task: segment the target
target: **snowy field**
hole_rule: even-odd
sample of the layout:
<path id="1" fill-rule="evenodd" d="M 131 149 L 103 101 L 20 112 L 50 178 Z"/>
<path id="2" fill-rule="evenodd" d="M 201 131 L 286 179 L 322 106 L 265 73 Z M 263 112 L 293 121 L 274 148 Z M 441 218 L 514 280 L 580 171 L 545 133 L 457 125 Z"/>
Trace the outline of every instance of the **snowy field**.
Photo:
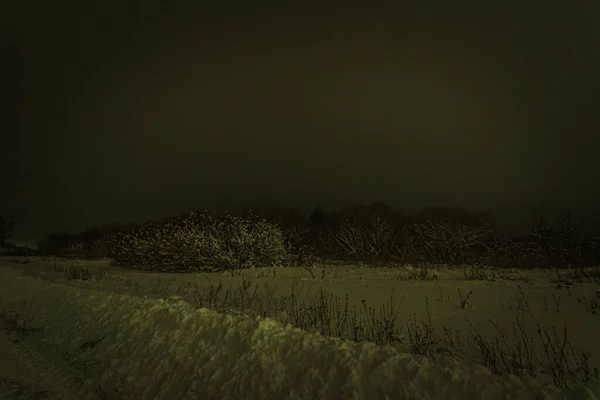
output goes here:
<path id="1" fill-rule="evenodd" d="M 418 269 L 375 269 L 344 266 L 310 269 L 292 268 L 244 270 L 241 275 L 213 274 L 162 274 L 126 271 L 111 267 L 107 261 L 53 261 L 40 258 L 0 258 L 0 399 L 424 399 L 596 399 L 600 393 L 598 378 L 590 378 L 586 386 L 571 384 L 569 391 L 556 387 L 549 365 L 560 366 L 560 361 L 547 362 L 571 351 L 553 352 L 539 343 L 537 324 L 562 342 L 565 326 L 575 357 L 564 365 L 578 367 L 576 355 L 585 349 L 590 364 L 600 366 L 600 287 L 597 283 L 557 277 L 557 272 L 509 272 L 493 277 L 489 271 L 475 280 L 466 280 L 473 270 L 439 268 L 429 271 L 431 280 L 420 279 Z M 288 296 L 294 284 L 301 284 L 304 291 L 299 300 L 308 303 L 325 293 L 345 299 L 368 319 L 370 308 L 378 313 L 393 301 L 397 307 L 396 340 L 385 345 L 321 336 L 322 327 L 308 332 L 286 324 L 292 317 L 281 311 L 273 319 L 245 315 L 232 309 L 216 311 L 198 305 L 198 291 L 208 292 L 221 281 L 225 288 L 256 287 L 268 301 L 261 303 L 264 311 L 282 296 Z M 534 377 L 491 373 L 490 368 L 481 365 L 482 348 L 466 345 L 476 332 L 491 343 L 504 332 L 507 336 L 500 344 L 515 347 L 519 336 L 534 339 L 541 364 Z M 441 353 L 439 344 L 426 345 L 434 330 L 443 340 L 457 343 L 457 347 Z M 92 279 L 78 280 L 77 267 L 99 272 Z M 433 357 L 416 354 L 435 347 Z"/>

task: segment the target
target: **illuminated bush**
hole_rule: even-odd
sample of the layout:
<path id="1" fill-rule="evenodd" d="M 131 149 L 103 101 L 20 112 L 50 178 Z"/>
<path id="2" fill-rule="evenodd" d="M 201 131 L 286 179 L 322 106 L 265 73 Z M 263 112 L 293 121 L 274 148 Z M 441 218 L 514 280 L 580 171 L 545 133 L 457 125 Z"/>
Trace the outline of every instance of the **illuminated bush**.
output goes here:
<path id="1" fill-rule="evenodd" d="M 110 244 L 111 256 L 117 265 L 157 271 L 175 271 L 228 270 L 280 264 L 285 255 L 285 250 L 282 232 L 277 226 L 251 214 L 239 217 L 226 213 L 216 215 L 205 212 L 197 212 L 163 221 L 147 223 L 116 235 Z"/>

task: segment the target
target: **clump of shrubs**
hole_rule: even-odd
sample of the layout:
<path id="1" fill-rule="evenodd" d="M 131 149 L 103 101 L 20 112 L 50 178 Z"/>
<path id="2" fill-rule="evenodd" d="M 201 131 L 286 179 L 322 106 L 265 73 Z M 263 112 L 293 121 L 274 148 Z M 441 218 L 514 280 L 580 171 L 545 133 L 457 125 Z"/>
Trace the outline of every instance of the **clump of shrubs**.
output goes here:
<path id="1" fill-rule="evenodd" d="M 166 220 L 146 223 L 117 233 L 108 245 L 113 262 L 118 266 L 165 272 L 175 272 L 235 270 L 260 266 L 281 264 L 286 254 L 283 235 L 279 227 L 250 213 L 240 217 L 226 212 L 218 214 L 213 214 L 206 211 L 198 211 Z"/>
<path id="2" fill-rule="evenodd" d="M 335 234 L 335 242 L 338 252 L 356 259 L 387 260 L 416 263 L 431 263 L 453 265 L 465 264 L 488 256 L 491 250 L 486 243 L 490 241 L 493 234 L 493 230 L 482 227 L 474 227 L 462 224 L 450 218 L 410 223 L 395 223 L 381 216 L 375 215 L 366 217 L 349 219 L 342 224 Z"/>
<path id="3" fill-rule="evenodd" d="M 509 236 L 496 229 L 490 216 L 485 213 L 471 213 L 460 208 L 427 208 L 418 214 L 408 217 L 375 203 L 367 207 L 346 208 L 326 215 L 318 206 L 308 218 L 294 211 L 275 207 L 257 214 L 212 214 L 205 211 L 182 214 L 173 218 L 139 224 L 134 222 L 126 224 L 109 223 L 77 234 L 63 233 L 49 234 L 38 246 L 40 253 L 68 258 L 98 259 L 113 258 L 117 265 L 149 270 L 186 271 L 236 270 L 261 265 L 311 266 L 318 262 L 358 262 L 372 265 L 405 264 L 479 265 L 516 268 L 572 268 L 597 265 L 600 259 L 600 236 L 593 226 L 585 228 L 569 215 L 551 225 L 542 218 L 537 217 L 526 236 Z"/>

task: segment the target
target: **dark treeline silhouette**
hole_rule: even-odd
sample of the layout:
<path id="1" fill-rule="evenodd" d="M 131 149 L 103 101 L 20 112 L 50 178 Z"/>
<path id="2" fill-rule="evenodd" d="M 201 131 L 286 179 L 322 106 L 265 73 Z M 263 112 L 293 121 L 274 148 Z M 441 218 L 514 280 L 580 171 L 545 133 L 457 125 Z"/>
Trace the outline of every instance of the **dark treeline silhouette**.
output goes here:
<path id="1" fill-rule="evenodd" d="M 529 232 L 521 237 L 509 236 L 499 232 L 492 216 L 485 212 L 472 212 L 460 207 L 428 207 L 413 215 L 407 215 L 379 201 L 366 205 L 349 206 L 328 212 L 318 206 L 310 213 L 279 206 L 249 208 L 237 210 L 232 214 L 243 216 L 251 212 L 276 226 L 281 230 L 288 255 L 286 259 L 289 264 L 302 265 L 317 262 L 364 262 L 373 264 L 395 262 L 428 263 L 455 265 L 462 264 L 483 264 L 500 267 L 553 267 L 560 268 L 598 265 L 600 260 L 600 231 L 580 229 L 580 223 L 569 214 L 553 225 L 540 216 L 532 217 Z M 123 224 L 113 223 L 88 229 L 77 234 L 67 233 L 49 233 L 37 246 L 43 254 L 94 258 L 111 257 L 110 243 L 118 236 L 137 231 L 146 226 L 184 226 L 194 212 L 186 212 L 173 217 L 152 221 L 134 222 Z"/>

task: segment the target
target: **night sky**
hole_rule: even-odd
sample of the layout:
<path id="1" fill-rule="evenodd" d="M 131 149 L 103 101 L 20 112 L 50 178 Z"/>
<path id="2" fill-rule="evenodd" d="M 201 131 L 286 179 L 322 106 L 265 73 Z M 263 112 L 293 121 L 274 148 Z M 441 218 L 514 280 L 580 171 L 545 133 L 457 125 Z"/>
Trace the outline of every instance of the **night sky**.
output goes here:
<path id="1" fill-rule="evenodd" d="M 222 1 L 211 7 L 206 1 L 45 1 L 15 2 L 0 18 L 2 25 L 0 73 L 4 100 L 2 114 L 0 214 L 16 221 L 15 238 L 34 241 L 50 231 L 77 231 L 108 222 L 159 218 L 202 207 L 231 207 L 243 204 L 277 204 L 309 210 L 319 204 L 327 210 L 345 205 L 381 200 L 408 213 L 433 205 L 459 205 L 471 210 L 489 210 L 501 224 L 527 224 L 532 206 L 550 213 L 567 211 L 592 217 L 600 213 L 600 145 L 600 1 L 503 1 L 399 2 L 396 8 L 368 1 L 358 6 L 325 2 L 290 7 L 291 2 Z"/>

